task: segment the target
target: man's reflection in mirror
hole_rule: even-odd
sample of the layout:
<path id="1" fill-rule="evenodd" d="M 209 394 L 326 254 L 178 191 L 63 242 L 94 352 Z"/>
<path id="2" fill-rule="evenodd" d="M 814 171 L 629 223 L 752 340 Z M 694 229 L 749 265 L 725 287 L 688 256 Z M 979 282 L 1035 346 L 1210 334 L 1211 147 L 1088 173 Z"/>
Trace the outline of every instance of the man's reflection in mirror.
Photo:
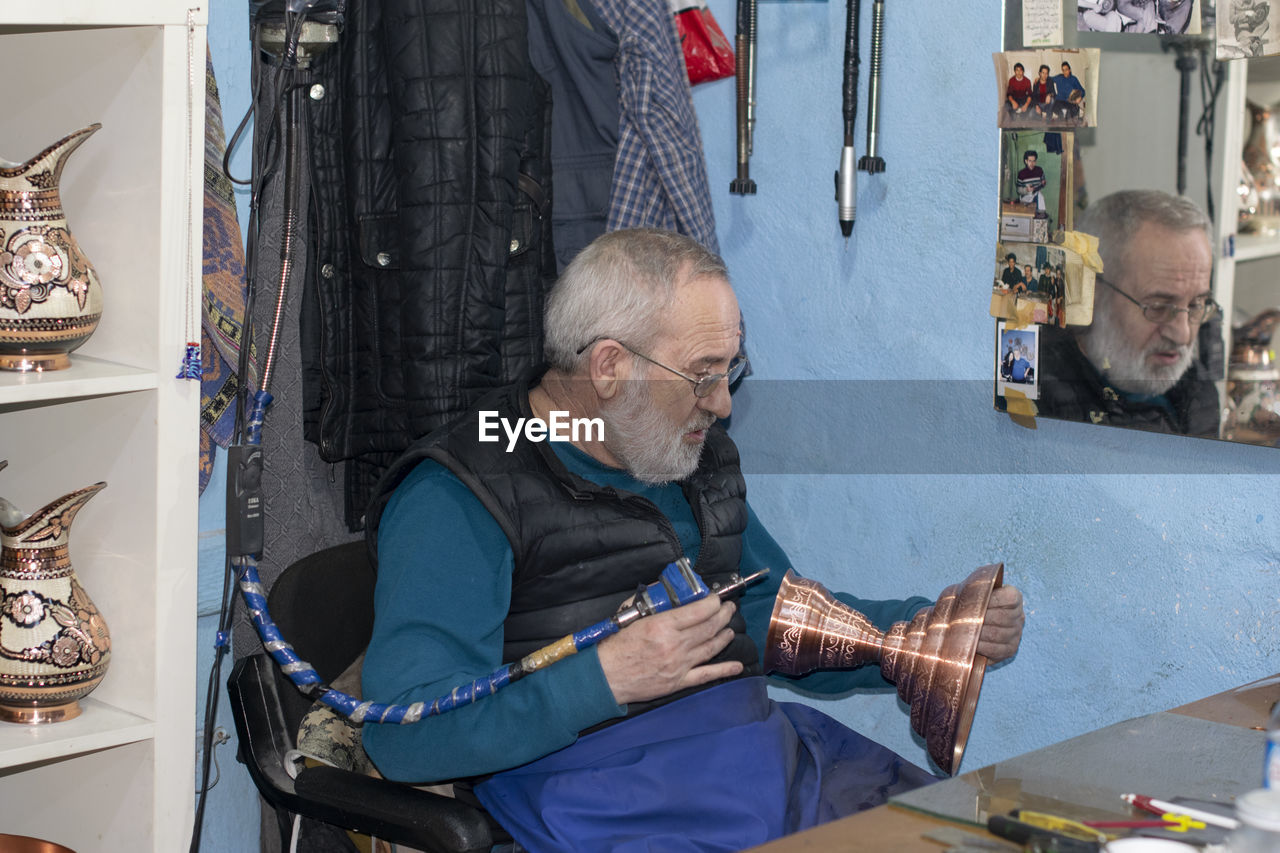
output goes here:
<path id="1" fill-rule="evenodd" d="M 1076 230 L 1098 236 L 1104 271 L 1096 280 L 1092 325 L 1061 330 L 1046 326 L 1042 342 L 1042 379 L 1038 410 L 1045 416 L 1174 433 L 1217 436 L 1220 408 L 1215 379 L 1221 378 L 1221 345 L 1216 323 L 1210 323 L 1218 311 L 1211 295 L 1212 254 L 1209 219 L 1199 207 L 1185 198 L 1158 191 L 1138 190 L 1117 192 L 1091 204 L 1076 222 Z"/>

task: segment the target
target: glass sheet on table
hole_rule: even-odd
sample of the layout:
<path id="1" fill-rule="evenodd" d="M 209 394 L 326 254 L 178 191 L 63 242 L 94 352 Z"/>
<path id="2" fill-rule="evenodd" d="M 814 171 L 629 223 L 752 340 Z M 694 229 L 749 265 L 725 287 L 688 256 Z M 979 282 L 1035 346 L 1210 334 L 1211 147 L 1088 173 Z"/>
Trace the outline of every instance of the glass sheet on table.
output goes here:
<path id="1" fill-rule="evenodd" d="M 1161 712 L 1119 723 L 892 798 L 892 804 L 955 821 L 984 826 L 989 816 L 1021 809 L 1046 812 L 1079 820 L 1127 819 L 1133 815 L 1130 806 L 1121 800 L 1121 793 L 1137 793 L 1168 800 L 1177 797 L 1224 804 L 1229 811 L 1235 797 L 1260 786 L 1264 732 L 1165 712 Z"/>

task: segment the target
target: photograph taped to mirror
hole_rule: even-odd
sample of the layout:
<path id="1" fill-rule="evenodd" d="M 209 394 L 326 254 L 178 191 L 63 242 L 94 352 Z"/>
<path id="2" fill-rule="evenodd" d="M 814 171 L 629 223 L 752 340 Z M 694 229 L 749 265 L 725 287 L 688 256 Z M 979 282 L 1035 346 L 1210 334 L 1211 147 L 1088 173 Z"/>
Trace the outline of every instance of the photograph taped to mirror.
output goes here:
<path id="1" fill-rule="evenodd" d="M 993 285 L 990 314 L 998 319 L 1013 320 L 1019 325 L 1042 324 L 1066 326 L 1065 298 L 1067 258 L 1064 249 L 1047 245 L 1018 243 L 998 244 L 996 273 Z"/>
<path id="2" fill-rule="evenodd" d="M 1001 199 L 1001 218 L 999 235 L 1001 240 L 1048 243 L 1056 230 L 1072 230 L 1074 203 L 1073 160 L 1074 134 L 1054 131 L 1020 131 L 1002 132 Z"/>
<path id="3" fill-rule="evenodd" d="M 1275 0 L 1220 0 L 1217 12 L 1217 28 L 1216 55 L 1219 60 L 1267 56 L 1280 54 L 1280 3 Z"/>
<path id="4" fill-rule="evenodd" d="M 998 345 L 998 355 L 996 367 L 997 392 L 998 396 L 1006 396 L 1008 391 L 1012 390 L 1029 399 L 1036 399 L 1039 395 L 1039 329 L 1035 326 L 1019 327 L 1009 326 L 1003 320 L 998 323 L 997 333 Z"/>
<path id="5" fill-rule="evenodd" d="M 1167 35 L 1195 35 L 1201 33 L 1201 15 L 1198 0 L 1077 0 L 1077 29 L 1082 32 L 1141 33 Z"/>
<path id="6" fill-rule="evenodd" d="M 1101 52 L 1098 48 L 1054 49 L 1019 50 L 993 54 L 998 94 L 998 126 L 1002 128 L 1056 128 L 1097 127 L 1098 70 Z"/>
<path id="7" fill-rule="evenodd" d="M 1040 324 L 1063 328 L 1069 325 L 1088 325 L 1092 322 L 1095 273 L 1078 253 L 1061 245 L 1030 244 L 1012 241 L 997 243 L 990 309 L 993 318 L 1009 320 L 1019 325 Z"/>

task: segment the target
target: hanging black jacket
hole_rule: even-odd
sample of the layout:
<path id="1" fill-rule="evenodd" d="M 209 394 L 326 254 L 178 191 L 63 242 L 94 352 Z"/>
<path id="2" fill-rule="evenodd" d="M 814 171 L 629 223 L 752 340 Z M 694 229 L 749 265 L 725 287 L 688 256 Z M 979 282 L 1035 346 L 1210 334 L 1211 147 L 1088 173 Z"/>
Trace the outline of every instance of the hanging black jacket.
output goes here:
<path id="1" fill-rule="evenodd" d="M 550 229 L 549 96 L 527 57 L 525 0 L 358 0 L 350 4 L 337 47 L 321 55 L 313 68 L 325 96 L 307 102 L 315 213 L 310 275 L 301 320 L 305 434 L 326 461 L 348 461 L 347 519 L 358 528 L 367 499 L 382 469 L 413 441 L 459 415 L 488 390 L 511 381 L 541 359 L 543 299 L 556 273 Z"/>

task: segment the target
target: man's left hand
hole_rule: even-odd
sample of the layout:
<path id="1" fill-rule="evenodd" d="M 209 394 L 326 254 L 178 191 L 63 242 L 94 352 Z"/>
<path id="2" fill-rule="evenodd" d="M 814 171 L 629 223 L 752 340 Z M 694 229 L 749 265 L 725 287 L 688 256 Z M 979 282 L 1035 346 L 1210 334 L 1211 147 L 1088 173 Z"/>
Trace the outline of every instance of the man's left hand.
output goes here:
<path id="1" fill-rule="evenodd" d="M 979 635 L 977 653 L 988 658 L 989 662 L 994 663 L 1010 658 L 1016 653 L 1019 646 L 1025 620 L 1022 593 L 1014 586 L 1002 586 L 993 590 L 984 622 Z"/>

